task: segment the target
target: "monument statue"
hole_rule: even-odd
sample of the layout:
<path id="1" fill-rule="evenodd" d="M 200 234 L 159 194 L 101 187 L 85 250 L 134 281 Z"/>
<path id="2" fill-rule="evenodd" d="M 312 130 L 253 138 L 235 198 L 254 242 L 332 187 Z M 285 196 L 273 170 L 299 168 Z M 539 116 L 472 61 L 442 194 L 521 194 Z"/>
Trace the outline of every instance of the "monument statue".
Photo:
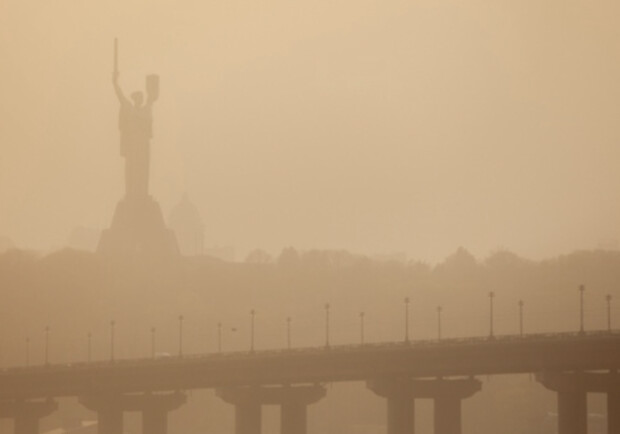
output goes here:
<path id="1" fill-rule="evenodd" d="M 152 107 L 159 94 L 159 76 L 152 74 L 146 76 L 146 103 L 144 103 L 144 94 L 138 90 L 130 95 L 132 102 L 124 95 L 118 83 L 119 72 L 118 67 L 118 45 L 115 39 L 113 82 L 116 95 L 120 103 L 119 118 L 120 142 L 120 155 L 125 158 L 125 190 L 126 196 L 148 196 L 148 188 L 150 157 L 150 140 L 152 136 Z"/>
<path id="2" fill-rule="evenodd" d="M 108 256 L 122 258 L 128 255 L 136 255 L 160 257 L 178 253 L 178 246 L 173 232 L 167 228 L 159 205 L 149 194 L 150 143 L 152 136 L 152 107 L 159 95 L 159 77 L 153 74 L 146 76 L 146 101 L 142 92 L 135 92 L 130 95 L 131 100 L 125 96 L 118 83 L 119 74 L 118 65 L 118 42 L 114 40 L 114 51 L 113 83 L 116 95 L 120 103 L 119 118 L 120 142 L 120 154 L 125 160 L 125 196 L 117 205 L 110 228 L 102 232 L 97 251 Z"/>

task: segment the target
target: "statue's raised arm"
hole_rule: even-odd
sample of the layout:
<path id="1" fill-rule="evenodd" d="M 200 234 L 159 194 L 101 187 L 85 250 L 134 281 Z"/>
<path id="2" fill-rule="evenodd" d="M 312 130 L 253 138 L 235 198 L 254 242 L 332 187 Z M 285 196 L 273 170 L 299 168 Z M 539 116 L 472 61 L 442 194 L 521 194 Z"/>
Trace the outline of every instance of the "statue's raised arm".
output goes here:
<path id="1" fill-rule="evenodd" d="M 119 73 L 118 71 L 114 71 L 113 74 L 113 84 L 116 95 L 118 99 L 121 104 L 130 104 L 130 102 L 126 97 L 122 91 L 118 83 L 118 79 Z"/>
<path id="2" fill-rule="evenodd" d="M 118 83 L 119 72 L 118 67 L 118 40 L 116 37 L 114 40 L 113 63 L 113 71 L 112 80 L 116 95 L 121 105 L 130 104 L 130 101 L 126 98 L 121 89 Z"/>

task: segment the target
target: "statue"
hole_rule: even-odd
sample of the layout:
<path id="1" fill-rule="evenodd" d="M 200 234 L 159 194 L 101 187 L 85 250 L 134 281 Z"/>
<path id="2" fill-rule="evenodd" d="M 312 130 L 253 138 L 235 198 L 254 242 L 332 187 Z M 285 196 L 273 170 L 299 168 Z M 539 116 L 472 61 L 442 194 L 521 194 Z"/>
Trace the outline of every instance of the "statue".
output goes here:
<path id="1" fill-rule="evenodd" d="M 117 57 L 118 55 L 117 40 L 115 40 L 114 51 L 114 60 L 113 83 L 116 95 L 120 103 L 119 118 L 120 142 L 120 155 L 125 158 L 125 193 L 127 197 L 141 197 L 148 196 L 148 188 L 150 157 L 150 140 L 152 136 L 152 105 L 157 100 L 159 91 L 159 76 L 150 74 L 146 78 L 146 90 L 147 96 L 145 104 L 143 92 L 138 91 L 131 94 L 131 101 L 124 95 L 118 83 L 119 74 Z"/>
<path id="2" fill-rule="evenodd" d="M 142 92 L 133 92 L 129 99 L 124 95 L 118 83 L 119 72 L 117 59 L 118 49 L 117 40 L 114 40 L 114 51 L 113 85 L 120 104 L 119 119 L 120 141 L 120 154 L 125 160 L 125 196 L 117 204 L 110 228 L 102 231 L 97 251 L 110 258 L 119 258 L 123 260 L 129 256 L 138 256 L 154 258 L 167 257 L 179 254 L 177 242 L 173 232 L 167 228 L 159 205 L 149 194 L 150 141 L 152 137 L 152 105 L 158 99 L 159 81 L 157 75 L 147 75 L 146 80 L 146 101 Z"/>

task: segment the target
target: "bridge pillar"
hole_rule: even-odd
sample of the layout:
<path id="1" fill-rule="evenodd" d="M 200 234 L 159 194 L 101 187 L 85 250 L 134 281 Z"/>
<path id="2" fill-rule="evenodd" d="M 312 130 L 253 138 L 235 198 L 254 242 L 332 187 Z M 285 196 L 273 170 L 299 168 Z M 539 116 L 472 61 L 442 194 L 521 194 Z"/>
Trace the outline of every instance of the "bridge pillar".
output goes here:
<path id="1" fill-rule="evenodd" d="M 413 380 L 406 378 L 391 378 L 386 379 L 370 381 L 366 384 L 373 392 L 387 400 L 387 434 L 414 434 L 414 395 L 412 385 Z"/>
<path id="2" fill-rule="evenodd" d="M 620 389 L 617 384 L 615 390 L 610 390 L 607 395 L 607 405 L 608 427 L 608 434 L 620 434 Z"/>
<path id="3" fill-rule="evenodd" d="M 414 400 L 419 398 L 428 399 L 434 399 L 434 414 L 435 434 L 461 434 L 461 401 L 471 396 L 481 389 L 481 382 L 472 378 L 464 379 L 443 379 L 421 380 L 403 378 L 399 379 L 390 379 L 368 382 L 369 388 L 379 395 L 387 398 L 388 412 L 388 434 L 414 433 Z"/>
<path id="4" fill-rule="evenodd" d="M 320 400 L 326 393 L 322 386 L 314 385 L 310 386 L 257 387 L 243 387 L 219 389 L 216 394 L 226 402 L 235 405 L 235 434 L 260 434 L 261 428 L 261 405 L 279 405 L 281 409 L 281 434 L 305 434 L 307 430 L 307 406 Z"/>
<path id="5" fill-rule="evenodd" d="M 286 386 L 281 389 L 281 396 L 279 400 L 281 407 L 281 434 L 307 434 L 307 407 L 312 404 L 317 402 L 325 396 L 326 392 L 325 388 L 321 386 L 300 386 L 294 387 Z"/>
<path id="6" fill-rule="evenodd" d="M 18 400 L 14 401 L 0 402 L 0 417 L 5 418 L 14 418 L 14 430 L 15 434 L 38 434 L 39 430 L 39 420 L 57 410 L 58 406 L 56 402 L 51 400 L 41 401 L 27 401 Z"/>
<path id="7" fill-rule="evenodd" d="M 620 376 L 616 370 L 605 373 L 601 372 L 547 372 L 537 374 L 537 378 L 544 386 L 558 393 L 558 422 L 560 434 L 582 434 L 587 432 L 587 392 L 607 393 L 607 416 L 608 434 L 620 434 Z"/>
<path id="8" fill-rule="evenodd" d="M 88 409 L 97 413 L 98 425 L 98 434 L 123 434 L 123 418 L 122 395 L 118 394 L 103 394 L 99 395 L 93 395 L 79 398 L 79 402 Z"/>
<path id="9" fill-rule="evenodd" d="M 434 430 L 435 434 L 461 434 L 462 430 L 461 405 L 461 401 L 471 396 L 482 388 L 480 381 L 471 378 L 465 379 L 446 380 L 442 379 L 432 380 L 421 380 L 417 383 L 425 382 L 424 386 L 429 390 L 419 390 L 420 397 L 429 397 L 434 399 Z M 422 384 L 418 384 L 418 389 L 421 389 Z"/>
<path id="10" fill-rule="evenodd" d="M 178 393 L 157 394 L 147 393 L 134 395 L 104 394 L 95 396 L 81 397 L 80 401 L 84 406 L 98 414 L 98 434 L 123 434 L 123 412 L 128 411 L 137 411 L 142 412 L 143 428 L 143 434 L 167 434 L 167 417 L 169 412 L 176 409 L 186 401 L 185 394 Z"/>
<path id="11" fill-rule="evenodd" d="M 583 373 L 555 373 L 548 372 L 541 374 L 537 374 L 537 380 L 547 388 L 557 393 L 558 427 L 558 434 L 587 434 L 587 401 L 586 388 L 584 383 L 585 377 Z"/>
<path id="12" fill-rule="evenodd" d="M 148 393 L 139 397 L 134 408 L 138 411 L 142 411 L 143 423 L 143 434 L 166 434 L 168 425 L 168 413 L 176 409 L 186 402 L 186 396 L 180 393 L 158 394 Z"/>

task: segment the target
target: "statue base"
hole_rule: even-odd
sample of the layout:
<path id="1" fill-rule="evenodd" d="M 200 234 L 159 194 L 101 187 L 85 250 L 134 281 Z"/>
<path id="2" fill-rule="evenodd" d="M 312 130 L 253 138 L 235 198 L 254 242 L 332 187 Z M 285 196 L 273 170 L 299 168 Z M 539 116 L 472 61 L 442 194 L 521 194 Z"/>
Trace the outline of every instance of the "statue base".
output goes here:
<path id="1" fill-rule="evenodd" d="M 125 197 L 117 204 L 111 226 L 102 232 L 98 245 L 97 252 L 106 256 L 150 256 L 157 257 L 178 255 L 179 251 L 175 235 L 171 230 L 166 227 L 159 204 L 150 196 L 141 197 Z"/>

